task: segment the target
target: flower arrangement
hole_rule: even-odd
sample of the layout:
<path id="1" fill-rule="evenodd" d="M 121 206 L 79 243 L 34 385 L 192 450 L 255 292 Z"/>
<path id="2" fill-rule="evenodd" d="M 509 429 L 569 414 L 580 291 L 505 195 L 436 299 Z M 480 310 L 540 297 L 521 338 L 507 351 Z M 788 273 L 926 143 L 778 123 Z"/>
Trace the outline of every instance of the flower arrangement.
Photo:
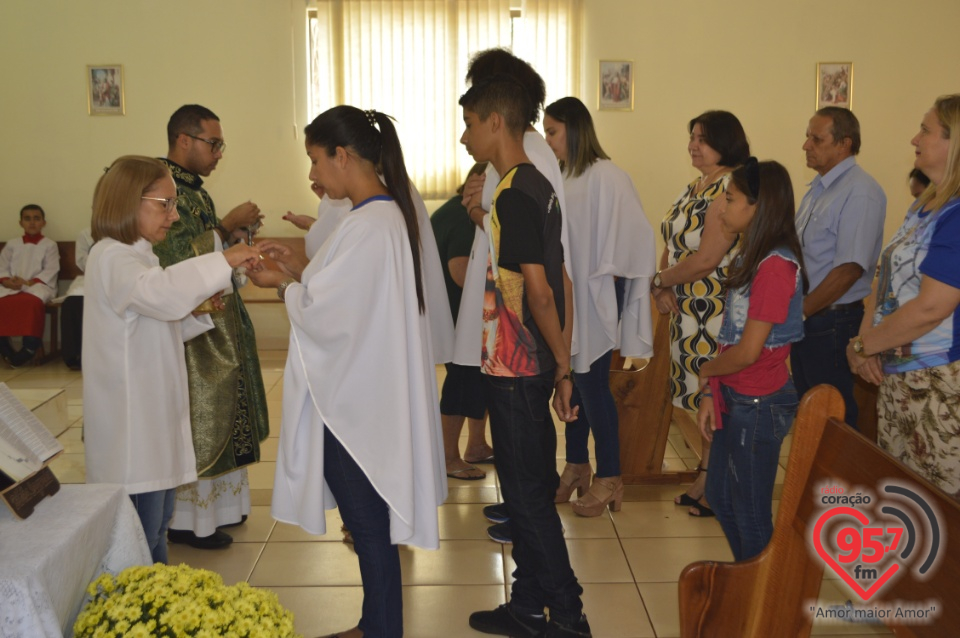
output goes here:
<path id="1" fill-rule="evenodd" d="M 182 565 L 174 566 L 157 563 L 151 566 L 130 567 L 117 575 L 104 574 L 91 583 L 86 592 L 92 597 L 73 624 L 76 638 L 148 638 L 156 636 L 167 638 L 195 637 L 200 638 L 301 638 L 294 631 L 292 613 L 281 606 L 275 593 L 252 587 L 243 582 L 227 587 L 219 574 Z"/>

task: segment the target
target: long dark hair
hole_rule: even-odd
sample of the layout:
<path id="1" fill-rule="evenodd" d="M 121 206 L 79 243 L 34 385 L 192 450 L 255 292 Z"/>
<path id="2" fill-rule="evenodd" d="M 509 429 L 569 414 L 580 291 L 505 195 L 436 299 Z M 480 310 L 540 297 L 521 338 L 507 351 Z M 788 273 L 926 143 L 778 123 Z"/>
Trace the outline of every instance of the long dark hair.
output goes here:
<path id="1" fill-rule="evenodd" d="M 353 150 L 358 156 L 371 162 L 384 177 L 386 188 L 401 210 L 406 225 L 414 266 L 418 304 L 421 315 L 425 308 L 421 263 L 420 234 L 417 212 L 411 195 L 409 178 L 405 167 L 401 145 L 395 128 L 389 115 L 373 110 L 363 111 L 350 105 L 340 105 L 321 113 L 305 128 L 306 144 L 323 148 L 330 157 L 334 156 L 337 146 Z"/>
<path id="2" fill-rule="evenodd" d="M 560 161 L 561 168 L 568 176 L 577 177 L 584 173 L 593 163 L 600 159 L 609 159 L 608 155 L 604 152 L 597 138 L 592 118 L 588 109 L 577 97 L 565 97 L 552 103 L 545 108 L 545 114 L 566 126 L 567 161 Z"/>
<path id="3" fill-rule="evenodd" d="M 780 247 L 788 248 L 794 255 L 799 264 L 803 284 L 802 289 L 806 293 L 808 284 L 800 242 L 797 235 L 795 224 L 794 194 L 789 173 L 782 165 L 774 161 L 757 162 L 756 158 L 750 157 L 745 164 L 738 167 L 732 172 L 729 186 L 743 193 L 751 205 L 756 203 L 756 211 L 748 227 L 743 234 L 743 241 L 738 258 L 730 269 L 724 284 L 727 289 L 738 289 L 749 285 L 755 277 L 760 264 L 773 249 Z"/>

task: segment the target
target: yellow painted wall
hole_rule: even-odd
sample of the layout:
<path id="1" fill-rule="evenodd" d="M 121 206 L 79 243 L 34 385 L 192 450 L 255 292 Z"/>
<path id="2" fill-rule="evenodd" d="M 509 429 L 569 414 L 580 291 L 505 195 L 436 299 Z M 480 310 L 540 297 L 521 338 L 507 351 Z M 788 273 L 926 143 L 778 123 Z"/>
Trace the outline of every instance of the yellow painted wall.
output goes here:
<path id="1" fill-rule="evenodd" d="M 18 235 L 17 210 L 29 200 L 45 205 L 51 217 L 46 234 L 58 240 L 72 239 L 88 223 L 93 186 L 103 167 L 122 153 L 165 154 L 165 123 L 175 107 L 188 102 L 203 103 L 221 116 L 229 149 L 207 184 L 222 214 L 246 198 L 255 200 L 267 214 L 266 235 L 291 235 L 297 232 L 279 218 L 288 208 L 309 213 L 316 203 L 306 184 L 307 165 L 299 133 L 306 123 L 305 46 L 304 0 L 5 0 L 0 3 L 0 52 L 7 71 L 0 97 L 0 122 L 4 122 L 0 158 L 0 238 Z M 890 204 L 888 235 L 909 203 L 904 178 L 912 163 L 911 138 L 925 109 L 942 93 L 959 91 L 954 30 L 960 22 L 960 1 L 944 0 L 910 3 L 897 0 L 810 0 L 801 2 L 670 0 L 584 0 L 582 51 L 583 100 L 595 108 L 598 59 L 630 59 L 636 62 L 636 109 L 632 112 L 596 112 L 600 139 L 615 161 L 633 175 L 652 222 L 656 223 L 687 181 L 696 176 L 686 154 L 686 121 L 706 108 L 728 108 L 742 119 L 757 156 L 781 160 L 793 175 L 799 198 L 813 173 L 805 168 L 800 146 L 813 106 L 816 61 L 854 61 L 854 109 L 862 121 L 864 142 L 860 162 L 886 189 Z M 86 111 L 85 66 L 122 62 L 126 75 L 127 115 L 91 117 Z"/>
<path id="2" fill-rule="evenodd" d="M 688 121 L 704 110 L 718 108 L 734 112 L 743 123 L 755 156 L 780 161 L 792 174 L 797 203 L 816 173 L 806 167 L 801 148 L 807 123 L 814 111 L 816 62 L 853 61 L 853 109 L 861 123 L 863 144 L 858 162 L 882 185 L 888 196 L 887 237 L 897 228 L 910 201 L 905 182 L 914 157 L 909 141 L 918 130 L 921 117 L 939 94 L 960 92 L 960 73 L 957 61 L 956 31 L 960 21 L 960 2 L 949 0 L 906 2 L 899 0 L 806 0 L 802 2 L 771 2 L 767 0 L 729 0 L 721 3 L 698 0 L 585 0 L 583 51 L 584 100 L 592 109 L 597 107 L 598 59 L 627 59 L 636 61 L 635 110 L 630 113 L 607 111 L 594 112 L 600 141 L 613 160 L 632 175 L 651 221 L 656 225 L 686 184 L 700 174 L 691 167 L 686 150 Z"/>

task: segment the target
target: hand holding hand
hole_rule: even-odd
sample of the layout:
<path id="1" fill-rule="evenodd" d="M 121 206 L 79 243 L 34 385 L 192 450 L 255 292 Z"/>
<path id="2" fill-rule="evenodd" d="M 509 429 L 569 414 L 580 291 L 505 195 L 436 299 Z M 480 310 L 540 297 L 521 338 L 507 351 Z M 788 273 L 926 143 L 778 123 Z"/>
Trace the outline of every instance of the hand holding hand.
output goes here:
<path id="1" fill-rule="evenodd" d="M 481 205 L 482 192 L 485 181 L 485 174 L 471 174 L 464 184 L 464 188 L 462 194 L 462 203 L 467 210 L 472 206 Z"/>
<path id="2" fill-rule="evenodd" d="M 290 277 L 280 271 L 264 268 L 256 270 L 248 270 L 246 274 L 249 280 L 253 282 L 256 286 L 263 288 L 275 288 Z"/>
<path id="3" fill-rule="evenodd" d="M 570 403 L 573 387 L 573 383 L 570 378 L 560 380 L 556 383 L 553 401 L 553 408 L 559 419 L 564 422 L 571 422 L 577 420 L 579 411 L 579 406 L 571 408 Z"/>
<path id="4" fill-rule="evenodd" d="M 291 223 L 296 227 L 302 230 L 309 230 L 312 225 L 316 222 L 316 218 L 306 215 L 295 214 L 288 210 L 287 212 L 282 218 L 282 219 Z"/>
<path id="5" fill-rule="evenodd" d="M 663 288 L 659 289 L 652 289 L 652 291 L 658 312 L 665 315 L 670 313 L 679 314 L 679 308 L 675 292 L 672 288 Z"/>
<path id="6" fill-rule="evenodd" d="M 877 385 L 881 384 L 883 380 L 883 375 L 882 366 L 877 355 L 866 357 L 862 356 L 854 351 L 851 342 L 846 349 L 846 354 L 849 367 L 856 374 L 868 382 Z"/>
<path id="7" fill-rule="evenodd" d="M 294 251 L 287 245 L 271 240 L 266 240 L 256 244 L 262 254 L 275 261 L 287 277 L 293 277 L 299 281 L 302 273 L 306 266 L 309 262 L 305 256 Z"/>
<path id="8" fill-rule="evenodd" d="M 255 269 L 259 264 L 261 260 L 260 251 L 257 247 L 239 243 L 223 251 L 223 255 L 231 267 L 235 268 L 243 266 L 250 270 Z"/>

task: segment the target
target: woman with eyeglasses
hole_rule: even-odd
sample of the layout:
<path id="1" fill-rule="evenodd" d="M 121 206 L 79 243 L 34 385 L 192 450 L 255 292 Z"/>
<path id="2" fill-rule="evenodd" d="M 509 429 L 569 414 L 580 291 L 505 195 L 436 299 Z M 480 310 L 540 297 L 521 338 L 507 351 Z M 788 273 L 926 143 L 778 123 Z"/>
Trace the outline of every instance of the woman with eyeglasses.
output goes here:
<path id="1" fill-rule="evenodd" d="M 124 485 L 140 517 L 154 562 L 167 562 L 166 528 L 173 513 L 176 486 L 198 480 L 191 430 L 184 342 L 214 327 L 209 316 L 192 314 L 205 300 L 213 298 L 214 307 L 222 308 L 218 293 L 229 286 L 234 268 L 259 264 L 259 250 L 242 244 L 162 268 L 151 246 L 162 240 L 177 217 L 177 191 L 168 168 L 157 159 L 128 155 L 117 159 L 99 179 L 94 195 L 91 226 L 94 242 L 86 263 L 82 364 L 83 370 L 84 428 L 87 483 L 112 483 Z"/>
<path id="2" fill-rule="evenodd" d="M 712 441 L 712 469 L 707 476 L 705 492 L 738 562 L 760 554 L 773 534 L 772 497 L 782 441 L 791 428 L 799 400 L 786 363 L 793 343 L 803 338 L 802 303 L 807 284 L 802 255 L 794 223 L 794 196 L 789 174 L 781 164 L 771 161 L 759 162 L 753 157 L 733 171 L 717 215 L 725 231 L 742 236 L 740 251 L 723 282 L 727 301 L 718 335 L 719 351 L 716 357 L 700 366 L 701 401 L 697 420 L 703 437 Z"/>
<path id="3" fill-rule="evenodd" d="M 652 355 L 652 327 L 649 289 L 656 259 L 654 237 L 635 188 L 629 176 L 611 162 L 599 144 L 588 108 L 577 98 L 565 97 L 545 107 L 544 128 L 546 141 L 558 159 L 563 173 L 567 207 L 562 213 L 569 229 L 570 253 L 566 259 L 573 284 L 576 338 L 580 349 L 573 355 L 574 389 L 571 404 L 582 406 L 577 420 L 566 423 L 566 462 L 554 500 L 558 503 L 568 502 L 574 490 L 579 494 L 571 509 L 580 516 L 599 516 L 607 507 L 618 512 L 623 497 L 617 407 L 608 384 L 613 349 L 618 348 L 623 356 L 648 357 Z M 588 454 L 588 436 L 594 433 L 597 467 L 592 483 Z"/>
<path id="4" fill-rule="evenodd" d="M 289 354 L 284 374 L 283 413 L 271 515 L 315 534 L 326 533 L 324 509 L 336 508 L 353 537 L 363 585 L 363 606 L 358 626 L 335 635 L 344 638 L 396 638 L 404 634 L 399 543 L 433 549 L 439 548 L 438 507 L 447 496 L 430 320 L 423 238 L 397 132 L 388 114 L 342 105 L 321 113 L 305 130 L 305 147 L 311 162 L 310 179 L 334 199 L 348 199 L 353 206 L 308 263 L 281 244 L 265 241 L 259 244 L 264 254 L 276 259 L 284 271 L 260 270 L 248 274 L 257 286 L 277 288 L 291 323 Z"/>

